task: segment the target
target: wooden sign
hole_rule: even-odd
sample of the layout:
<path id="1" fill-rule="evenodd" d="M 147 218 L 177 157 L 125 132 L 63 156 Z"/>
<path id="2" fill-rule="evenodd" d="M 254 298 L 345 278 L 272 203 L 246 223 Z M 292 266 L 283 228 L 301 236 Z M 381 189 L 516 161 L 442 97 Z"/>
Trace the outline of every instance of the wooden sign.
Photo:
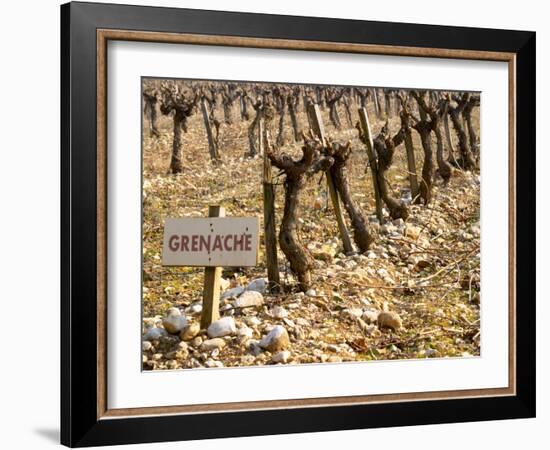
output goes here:
<path id="1" fill-rule="evenodd" d="M 168 218 L 165 223 L 163 244 L 162 261 L 163 266 L 197 266 L 214 267 L 233 266 L 244 267 L 257 265 L 259 238 L 259 219 L 255 217 L 206 217 L 202 218 Z"/>

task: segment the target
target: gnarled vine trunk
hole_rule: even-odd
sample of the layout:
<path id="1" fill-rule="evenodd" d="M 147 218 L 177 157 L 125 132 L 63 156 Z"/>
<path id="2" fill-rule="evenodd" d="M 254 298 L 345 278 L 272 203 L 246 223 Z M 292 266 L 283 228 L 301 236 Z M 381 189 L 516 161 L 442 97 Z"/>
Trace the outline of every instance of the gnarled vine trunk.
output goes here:
<path id="1" fill-rule="evenodd" d="M 157 126 L 157 108 L 156 110 L 157 99 L 156 95 L 145 92 L 143 94 L 145 104 L 144 107 L 144 112 L 148 119 L 148 123 L 149 133 L 151 137 L 159 137 L 160 133 Z"/>
<path id="2" fill-rule="evenodd" d="M 387 206 L 392 219 L 402 218 L 404 220 L 408 218 L 408 209 L 405 203 L 396 199 L 391 195 L 385 175 L 393 161 L 393 156 L 395 151 L 395 147 L 401 144 L 404 139 L 404 133 L 402 129 L 392 138 L 388 137 L 388 123 L 382 129 L 377 137 L 373 140 L 373 145 L 376 152 L 378 163 L 378 170 L 377 175 L 381 198 Z"/>
<path id="3" fill-rule="evenodd" d="M 476 164 L 469 145 L 468 139 L 461 116 L 463 111 L 470 99 L 470 94 L 465 92 L 459 100 L 457 106 L 449 106 L 449 113 L 453 126 L 458 137 L 458 143 L 461 159 L 462 167 L 466 170 L 471 170 L 475 168 Z"/>
<path id="4" fill-rule="evenodd" d="M 343 145 L 335 143 L 331 146 L 330 155 L 334 158 L 334 162 L 329 170 L 336 189 L 350 218 L 353 231 L 354 240 L 359 250 L 363 253 L 367 251 L 374 240 L 369 232 L 368 221 L 360 207 L 354 201 L 351 194 L 347 174 L 346 165 L 351 154 L 351 144 Z"/>
<path id="5" fill-rule="evenodd" d="M 420 136 L 424 155 L 424 159 L 420 184 L 419 188 L 420 194 L 418 201 L 422 200 L 425 205 L 431 202 L 432 197 L 433 175 L 434 168 L 433 165 L 433 154 L 431 136 L 432 127 L 429 122 L 423 120 L 415 124 L 414 127 L 418 132 Z"/>
<path id="6" fill-rule="evenodd" d="M 171 159 L 170 168 L 170 172 L 173 174 L 181 173 L 183 170 L 182 154 L 183 140 L 183 131 L 187 132 L 186 121 L 186 116 L 180 112 L 176 112 L 173 119 L 173 142 Z"/>
<path id="7" fill-rule="evenodd" d="M 284 187 L 285 193 L 285 205 L 279 235 L 279 244 L 289 263 L 291 269 L 297 278 L 300 290 L 305 291 L 311 287 L 311 272 L 315 265 L 314 260 L 307 248 L 303 245 L 299 236 L 297 223 L 300 207 L 300 197 L 309 176 L 316 170 L 327 170 L 329 165 L 333 162 L 332 158 L 320 158 L 320 150 L 322 146 L 319 140 L 310 139 L 305 141 L 302 151 L 302 158 L 298 161 L 294 161 L 290 156 L 274 154 L 272 146 L 268 145 L 266 151 L 273 165 L 283 171 L 285 175 Z"/>

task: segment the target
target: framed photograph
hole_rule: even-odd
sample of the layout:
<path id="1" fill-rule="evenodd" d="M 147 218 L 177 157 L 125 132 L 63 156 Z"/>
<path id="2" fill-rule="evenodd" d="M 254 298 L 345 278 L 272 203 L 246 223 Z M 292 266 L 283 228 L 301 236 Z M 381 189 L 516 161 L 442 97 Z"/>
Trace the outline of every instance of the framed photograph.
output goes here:
<path id="1" fill-rule="evenodd" d="M 70 2 L 61 7 L 62 215 L 62 349 L 61 442 L 70 447 L 535 417 L 535 33 L 530 32 Z"/>

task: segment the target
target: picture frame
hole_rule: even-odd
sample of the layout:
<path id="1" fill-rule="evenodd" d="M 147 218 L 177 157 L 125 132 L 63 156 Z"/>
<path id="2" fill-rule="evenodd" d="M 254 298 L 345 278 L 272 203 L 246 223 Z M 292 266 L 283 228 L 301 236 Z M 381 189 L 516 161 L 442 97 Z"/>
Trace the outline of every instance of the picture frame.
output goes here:
<path id="1" fill-rule="evenodd" d="M 535 417 L 535 166 L 535 33 L 531 32 L 304 17 L 72 2 L 61 6 L 61 414 L 61 444 L 73 447 L 291 433 Z M 508 66 L 508 104 L 509 230 L 507 246 L 509 255 L 508 320 L 509 383 L 506 388 L 340 397 L 311 398 L 196 405 L 151 406 L 147 408 L 109 409 L 107 402 L 107 230 L 107 94 L 107 44 L 112 41 L 124 41 L 266 49 L 354 54 L 493 61 L 505 62 Z"/>

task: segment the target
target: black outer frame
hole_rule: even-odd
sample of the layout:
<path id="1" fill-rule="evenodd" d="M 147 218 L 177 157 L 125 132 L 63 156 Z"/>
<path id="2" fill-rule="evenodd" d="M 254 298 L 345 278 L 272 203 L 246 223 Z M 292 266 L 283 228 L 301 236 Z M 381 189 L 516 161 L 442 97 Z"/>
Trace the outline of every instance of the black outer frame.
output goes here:
<path id="1" fill-rule="evenodd" d="M 61 5 L 61 355 L 61 443 L 71 447 L 322 431 L 534 417 L 536 408 L 535 391 L 535 57 L 536 34 L 531 32 L 303 17 L 89 3 L 78 3 Z M 97 269 L 96 200 L 96 32 L 97 28 L 270 38 L 472 50 L 516 53 L 516 61 L 516 274 L 516 370 L 517 396 L 493 397 L 271 410 L 106 419 L 97 419 L 97 384 L 96 273 Z M 217 423 L 215 432 L 210 426 Z"/>

